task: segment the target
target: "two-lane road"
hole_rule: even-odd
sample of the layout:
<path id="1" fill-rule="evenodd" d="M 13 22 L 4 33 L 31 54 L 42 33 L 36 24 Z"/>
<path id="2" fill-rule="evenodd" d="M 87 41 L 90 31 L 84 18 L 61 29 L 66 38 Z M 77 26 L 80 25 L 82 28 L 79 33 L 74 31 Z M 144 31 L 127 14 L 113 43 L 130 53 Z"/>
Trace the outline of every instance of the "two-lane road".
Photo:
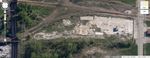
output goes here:
<path id="1" fill-rule="evenodd" d="M 139 56 L 143 56 L 143 51 L 144 37 L 144 31 L 145 33 L 144 26 L 144 21 L 146 16 L 142 14 L 140 14 L 140 2 L 145 0 L 137 0 L 137 4 L 138 10 L 136 21 L 135 19 L 136 23 L 135 21 L 136 25 L 134 26 L 137 26 L 137 31 L 136 29 L 137 35 L 136 41 L 138 48 L 138 54 Z"/>

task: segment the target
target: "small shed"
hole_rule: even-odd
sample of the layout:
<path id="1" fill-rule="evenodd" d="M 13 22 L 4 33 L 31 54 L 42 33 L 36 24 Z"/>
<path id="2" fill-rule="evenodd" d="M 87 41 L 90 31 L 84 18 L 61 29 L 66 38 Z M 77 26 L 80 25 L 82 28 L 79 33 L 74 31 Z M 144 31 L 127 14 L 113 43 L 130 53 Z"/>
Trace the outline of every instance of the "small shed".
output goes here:
<path id="1" fill-rule="evenodd" d="M 149 9 L 149 1 L 141 1 L 140 4 L 140 9 L 144 10 L 145 9 Z"/>
<path id="2" fill-rule="evenodd" d="M 149 14 L 149 10 L 140 10 L 140 14 Z"/>

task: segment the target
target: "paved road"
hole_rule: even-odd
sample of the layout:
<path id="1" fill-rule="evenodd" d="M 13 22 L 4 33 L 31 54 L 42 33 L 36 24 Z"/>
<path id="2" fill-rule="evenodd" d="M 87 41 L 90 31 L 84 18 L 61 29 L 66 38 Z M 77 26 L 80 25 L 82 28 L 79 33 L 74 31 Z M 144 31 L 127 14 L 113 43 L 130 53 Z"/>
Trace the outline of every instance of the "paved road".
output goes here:
<path id="1" fill-rule="evenodd" d="M 136 41 L 138 48 L 138 55 L 142 56 L 143 54 L 143 49 L 144 35 L 144 30 L 145 32 L 144 27 L 144 23 L 143 22 L 145 18 L 145 16 L 140 14 L 140 1 L 143 1 L 141 0 L 137 0 L 137 2 L 138 12 L 136 21 L 137 25 L 137 37 Z"/>
<path id="2" fill-rule="evenodd" d="M 17 16 L 16 18 L 17 11 L 16 13 L 17 5 L 17 0 L 10 0 L 9 5 L 9 11 L 8 9 L 9 17 L 9 21 L 10 19 L 9 23 L 10 21 L 9 26 L 10 26 L 9 33 L 10 33 L 9 36 L 11 40 L 13 43 L 11 43 L 11 58 L 17 58 L 17 54 L 18 50 L 17 52 L 18 48 L 18 42 L 14 42 L 12 41 L 17 41 L 18 40 L 16 36 L 16 32 L 17 32 L 16 28 L 16 24 Z"/>

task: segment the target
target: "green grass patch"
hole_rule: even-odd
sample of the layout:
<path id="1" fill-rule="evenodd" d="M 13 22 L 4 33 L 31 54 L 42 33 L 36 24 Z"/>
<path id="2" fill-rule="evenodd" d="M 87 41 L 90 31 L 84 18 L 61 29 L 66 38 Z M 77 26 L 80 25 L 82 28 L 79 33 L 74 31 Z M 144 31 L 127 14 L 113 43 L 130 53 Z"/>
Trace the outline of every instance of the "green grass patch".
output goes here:
<path id="1" fill-rule="evenodd" d="M 3 15 L 3 9 L 1 7 L 0 12 L 0 17 L 4 16 Z M 0 6 L 1 6 L 1 5 L 0 4 Z"/>
<path id="2" fill-rule="evenodd" d="M 22 50 L 21 54 L 22 53 L 20 58 L 24 57 L 27 58 L 72 58 L 72 56 L 78 54 L 83 54 L 80 52 L 84 49 L 94 47 L 100 47 L 109 53 L 110 51 L 108 50 L 110 50 L 114 51 L 114 54 L 116 49 L 121 50 L 121 52 L 118 53 L 124 53 L 120 55 L 135 55 L 138 53 L 136 52 L 137 48 L 136 45 L 131 45 L 132 41 L 127 41 L 123 42 L 117 39 L 116 37 L 112 36 L 107 38 L 106 39 L 92 38 L 59 38 L 51 40 L 38 40 L 30 39 L 30 40 L 25 42 L 21 42 L 21 46 Z M 126 45 L 124 47 L 117 45 L 118 42 L 124 44 L 122 45 Z M 99 54 L 103 55 L 105 54 L 101 53 Z M 128 42 L 129 44 L 129 45 L 127 44 Z M 118 55 L 117 53 L 116 55 Z"/>
<path id="3" fill-rule="evenodd" d="M 53 10 L 53 8 L 48 7 L 50 8 L 39 6 L 35 6 L 24 3 L 22 3 L 18 5 L 19 14 L 21 12 L 23 12 L 24 15 L 29 15 L 27 16 L 34 15 L 38 15 L 43 17 L 49 15 Z"/>
<path id="4" fill-rule="evenodd" d="M 120 55 L 137 55 L 138 51 L 137 53 L 138 49 L 137 51 L 137 46 L 135 42 L 136 41 L 132 39 L 132 40 L 127 41 L 126 44 L 127 42 L 130 46 L 128 48 L 120 49 Z"/>
<path id="5" fill-rule="evenodd" d="M 117 0 L 120 1 L 124 3 L 132 5 L 136 5 L 136 0 Z"/>
<path id="6" fill-rule="evenodd" d="M 130 47 L 130 48 L 123 49 L 119 52 L 121 52 L 121 55 L 137 55 L 137 45 L 136 44 L 132 44 Z"/>
<path id="7" fill-rule="evenodd" d="M 0 19 L 1 17 L 0 22 L 0 35 L 3 35 L 4 31 L 3 22 L 4 19 L 3 18 L 4 15 L 2 7 L 0 10 Z M 0 6 L 1 6 L 1 5 L 0 4 Z"/>
<path id="8" fill-rule="evenodd" d="M 148 44 L 144 44 L 144 55 L 150 55 L 150 43 L 146 43 Z"/>
<path id="9" fill-rule="evenodd" d="M 149 27 L 150 27 L 150 21 L 144 21 L 145 24 Z"/>
<path id="10" fill-rule="evenodd" d="M 31 40 L 25 43 L 24 44 L 26 45 L 21 44 L 23 45 L 20 45 L 25 47 L 22 49 L 25 51 L 21 58 L 23 57 L 28 58 L 72 58 L 72 55 L 76 53 L 78 53 L 84 48 L 88 46 L 93 43 L 93 41 L 87 40 L 81 40 L 71 39 L 67 39 L 67 40 L 63 38 L 59 38 L 59 39 L 47 41 L 43 41 L 41 40 L 39 41 L 35 40 Z"/>
<path id="11" fill-rule="evenodd" d="M 35 6 L 24 3 L 20 4 L 18 6 L 18 10 L 19 14 L 18 12 L 19 16 L 19 19 L 17 23 L 17 24 L 19 28 L 23 28 L 23 26 L 27 28 L 27 29 L 32 27 L 38 24 L 42 19 L 44 17 L 48 16 L 53 10 L 53 8 L 49 8 L 40 6 Z"/>

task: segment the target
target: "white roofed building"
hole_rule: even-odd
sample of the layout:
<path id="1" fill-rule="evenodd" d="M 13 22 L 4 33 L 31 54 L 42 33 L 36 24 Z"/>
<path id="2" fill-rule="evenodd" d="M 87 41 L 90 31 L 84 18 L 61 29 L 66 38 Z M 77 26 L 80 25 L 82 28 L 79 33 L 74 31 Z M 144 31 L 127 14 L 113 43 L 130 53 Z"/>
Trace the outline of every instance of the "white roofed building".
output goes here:
<path id="1" fill-rule="evenodd" d="M 140 4 L 140 14 L 149 14 L 149 1 L 141 1 Z"/>

